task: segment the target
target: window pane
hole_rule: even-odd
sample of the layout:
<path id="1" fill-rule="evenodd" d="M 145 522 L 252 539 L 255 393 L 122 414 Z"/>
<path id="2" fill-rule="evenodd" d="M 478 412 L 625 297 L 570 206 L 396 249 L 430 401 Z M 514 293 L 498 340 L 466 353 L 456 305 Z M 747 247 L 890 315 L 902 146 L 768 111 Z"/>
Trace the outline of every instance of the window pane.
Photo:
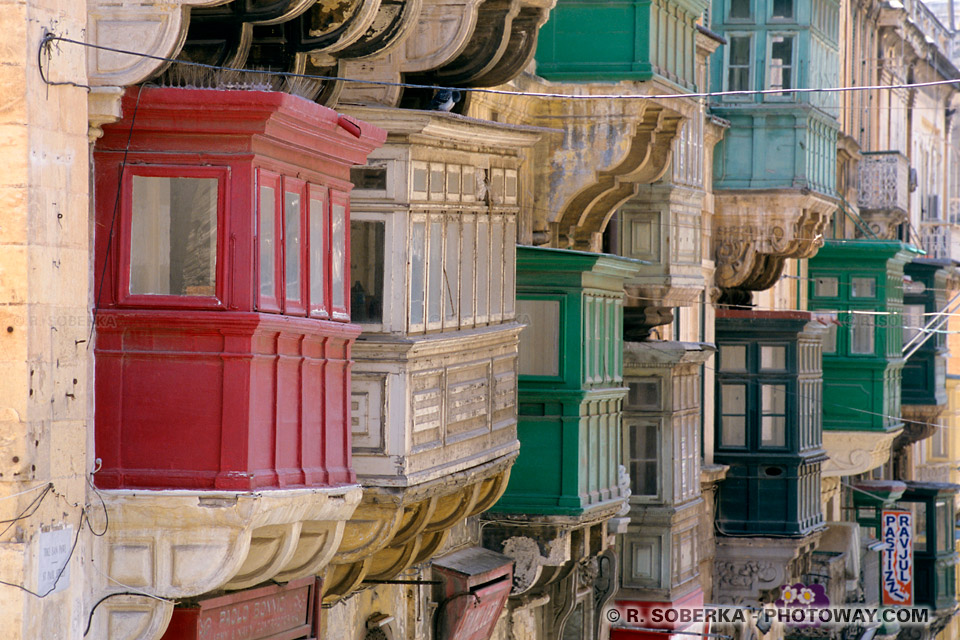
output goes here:
<path id="1" fill-rule="evenodd" d="M 471 322 L 474 311 L 475 250 L 476 228 L 473 219 L 464 218 L 462 226 L 461 245 L 460 307 L 461 320 Z"/>
<path id="2" fill-rule="evenodd" d="M 830 323 L 823 340 L 823 354 L 831 354 L 836 353 L 837 347 L 837 324 Z"/>
<path id="3" fill-rule="evenodd" d="M 814 295 L 820 297 L 838 297 L 838 278 L 834 277 L 822 277 L 815 279 L 814 291 Z"/>
<path id="4" fill-rule="evenodd" d="M 284 229 L 285 259 L 285 291 L 286 299 L 299 302 L 301 298 L 300 283 L 300 232 L 301 210 L 300 194 L 292 192 L 285 192 Z"/>
<path id="5" fill-rule="evenodd" d="M 443 264 L 443 224 L 435 218 L 430 225 L 430 234 L 429 245 L 427 297 L 428 301 L 428 322 L 437 323 L 441 321 L 443 296 L 445 291 L 441 283 Z"/>
<path id="6" fill-rule="evenodd" d="M 772 16 L 775 18 L 793 18 L 793 0 L 773 0 L 773 7 Z"/>
<path id="7" fill-rule="evenodd" d="M 510 316 L 514 313 L 515 290 L 516 260 L 516 225 L 513 220 L 507 219 L 505 226 L 503 273 L 503 299 L 504 315 Z"/>
<path id="8" fill-rule="evenodd" d="M 629 382 L 628 387 L 627 406 L 633 408 L 651 410 L 659 410 L 661 405 L 660 398 L 660 382 L 658 378 L 648 380 Z"/>
<path id="9" fill-rule="evenodd" d="M 385 240 L 385 223 L 377 222 L 352 220 L 350 225 L 351 229 L 351 277 L 354 283 L 351 288 L 351 321 L 363 323 L 382 323 Z"/>
<path id="10" fill-rule="evenodd" d="M 720 345 L 720 371 L 742 371 L 746 370 L 746 346 L 738 345 Z"/>
<path id="11" fill-rule="evenodd" d="M 765 370 L 786 370 L 786 348 L 782 346 L 761 346 L 761 368 Z"/>
<path id="12" fill-rule="evenodd" d="M 857 314 L 853 314 L 851 320 L 851 352 L 858 354 L 873 354 L 875 349 L 874 342 L 874 324 L 873 317 L 869 315 Z"/>
<path id="13" fill-rule="evenodd" d="M 936 504 L 935 516 L 937 520 L 937 537 L 936 548 L 937 552 L 948 552 L 952 550 L 952 545 L 954 541 L 954 537 L 953 533 L 954 525 L 952 510 L 948 504 L 939 500 Z"/>
<path id="14" fill-rule="evenodd" d="M 792 77 L 793 36 L 772 36 L 771 45 L 771 57 L 769 73 L 769 89 L 793 89 Z"/>
<path id="15" fill-rule="evenodd" d="M 450 218 L 446 224 L 446 247 L 445 264 L 443 276 L 444 306 L 445 310 L 444 315 L 446 320 L 450 321 L 448 325 L 456 324 L 458 318 L 460 251 L 459 242 L 460 238 L 459 225 L 457 218 Z"/>
<path id="16" fill-rule="evenodd" d="M 310 304 L 317 307 L 325 306 L 324 292 L 325 262 L 325 248 L 324 211 L 323 200 L 311 197 L 309 215 L 310 271 Z"/>
<path id="17" fill-rule="evenodd" d="M 640 496 L 656 496 L 658 492 L 657 482 L 658 476 L 658 441 L 657 434 L 658 430 L 656 425 L 629 425 L 630 447 L 629 453 L 630 461 L 631 493 Z"/>
<path id="18" fill-rule="evenodd" d="M 721 394 L 722 410 L 724 415 L 731 414 L 746 414 L 746 386 L 742 384 L 723 384 L 721 387 Z"/>
<path id="19" fill-rule="evenodd" d="M 761 396 L 762 410 L 763 414 L 785 414 L 786 410 L 786 386 L 781 384 L 774 385 L 770 384 L 763 384 L 761 387 Z"/>
<path id="20" fill-rule="evenodd" d="M 477 316 L 485 317 L 488 312 L 489 279 L 490 275 L 488 223 L 486 219 L 480 218 L 477 222 L 478 226 L 477 235 L 477 280 L 476 285 L 477 297 L 476 308 Z"/>
<path id="21" fill-rule="evenodd" d="M 503 225 L 502 221 L 497 221 L 491 224 L 491 257 L 490 264 L 491 268 L 490 289 L 490 313 L 497 315 L 502 314 L 502 307 L 501 303 L 502 299 L 503 261 Z"/>
<path id="22" fill-rule="evenodd" d="M 559 376 L 560 301 L 554 300 L 517 300 L 517 318 L 520 323 L 527 325 L 521 332 L 519 338 L 519 375 Z"/>
<path id="23" fill-rule="evenodd" d="M 874 298 L 876 294 L 875 291 L 875 278 L 853 277 L 851 280 L 851 296 L 858 298 Z"/>
<path id="24" fill-rule="evenodd" d="M 276 296 L 275 280 L 275 190 L 271 187 L 261 185 L 260 192 L 259 254 L 260 264 L 260 297 L 265 298 L 272 298 Z"/>
<path id="25" fill-rule="evenodd" d="M 772 446 L 781 447 L 785 445 L 785 417 L 765 416 L 762 417 L 761 432 L 761 446 Z"/>
<path id="26" fill-rule="evenodd" d="M 750 65 L 750 48 L 751 38 L 748 36 L 731 36 L 730 41 L 729 65 L 734 66 Z"/>
<path id="27" fill-rule="evenodd" d="M 722 416 L 722 423 L 721 443 L 726 446 L 746 446 L 746 439 L 745 418 L 741 416 Z"/>
<path id="28" fill-rule="evenodd" d="M 346 230 L 345 225 L 346 207 L 342 204 L 334 203 L 331 208 L 331 271 L 332 307 L 341 309 L 345 307 L 345 288 L 344 283 Z"/>
<path id="29" fill-rule="evenodd" d="M 918 334 L 925 324 L 925 305 L 921 304 L 917 305 L 904 305 L 903 316 L 903 343 L 906 344 Z"/>
<path id="30" fill-rule="evenodd" d="M 731 0 L 729 16 L 730 18 L 739 19 L 746 19 L 751 17 L 750 4 L 752 0 Z"/>
<path id="31" fill-rule="evenodd" d="M 424 292 L 426 236 L 426 226 L 424 222 L 414 222 L 412 226 L 410 248 L 411 261 L 410 304 L 410 325 L 424 324 Z"/>
<path id="32" fill-rule="evenodd" d="M 914 551 L 926 552 L 927 548 L 927 534 L 926 503 L 922 502 L 912 503 L 912 510 L 914 513 L 914 520 L 913 524 L 914 532 Z M 910 509 L 909 505 L 907 508 Z"/>
<path id="33" fill-rule="evenodd" d="M 215 296 L 217 229 L 218 179 L 213 179 L 134 176 L 131 229 L 130 274 L 129 290 L 131 294 Z"/>

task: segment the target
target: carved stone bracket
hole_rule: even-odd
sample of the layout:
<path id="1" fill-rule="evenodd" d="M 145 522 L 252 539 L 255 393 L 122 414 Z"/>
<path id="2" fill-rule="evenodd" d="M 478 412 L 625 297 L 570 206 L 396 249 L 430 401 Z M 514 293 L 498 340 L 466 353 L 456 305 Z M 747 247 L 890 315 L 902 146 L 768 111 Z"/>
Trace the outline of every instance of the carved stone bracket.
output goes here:
<path id="1" fill-rule="evenodd" d="M 345 523 L 360 501 L 361 491 L 358 485 L 337 488 L 277 490 L 241 494 L 203 491 L 101 491 L 109 518 L 106 536 L 96 539 L 92 561 L 103 578 L 98 588 L 101 595 L 135 589 L 166 598 L 194 597 L 220 589 L 241 589 L 272 579 L 286 581 L 322 572 L 339 546 Z M 117 596 L 103 602 L 94 621 L 98 631 L 91 636 L 113 640 L 154 640 L 164 633 L 171 611 L 169 603 Z"/>
<path id="2" fill-rule="evenodd" d="M 821 471 L 824 478 L 839 476 L 853 476 L 865 473 L 886 463 L 889 458 L 894 440 L 899 435 L 900 430 L 889 432 L 823 430 L 823 446 L 830 458 L 823 464 Z"/>
<path id="3" fill-rule="evenodd" d="M 515 454 L 510 454 L 481 466 L 447 476 L 441 480 L 407 488 L 365 487 L 363 500 L 346 526 L 343 537 L 324 579 L 324 603 L 333 603 L 359 588 L 365 579 L 390 580 L 410 566 L 428 560 L 441 547 L 452 527 L 466 518 L 485 511 L 497 501 L 505 489 Z"/>
<path id="4" fill-rule="evenodd" d="M 714 598 L 717 603 L 756 606 L 763 601 L 764 594 L 798 578 L 821 536 L 821 531 L 802 538 L 747 538 L 717 537 L 714 579 Z"/>
<path id="5" fill-rule="evenodd" d="M 822 196 L 811 193 L 775 190 L 771 191 L 729 191 L 716 193 L 716 204 L 714 248 L 717 267 L 715 275 L 717 286 L 726 289 L 757 291 L 771 288 L 780 278 L 786 259 L 812 258 L 823 243 L 823 232 L 837 204 Z"/>
<path id="6" fill-rule="evenodd" d="M 160 57 L 175 57 L 184 43 L 188 25 L 188 15 L 191 8 L 224 4 L 226 0 L 137 0 L 119 3 L 114 0 L 89 0 L 88 5 L 88 41 L 99 45 L 134 51 Z M 113 86 L 124 87 L 137 84 L 155 75 L 167 63 L 158 60 L 90 48 L 87 57 L 89 84 L 93 86 Z"/>
<path id="7" fill-rule="evenodd" d="M 894 451 L 898 450 L 917 442 L 932 437 L 939 428 L 947 428 L 936 424 L 938 419 L 947 405 L 915 405 L 901 404 L 901 415 L 904 421 L 904 428 L 894 441 L 892 447 Z"/>

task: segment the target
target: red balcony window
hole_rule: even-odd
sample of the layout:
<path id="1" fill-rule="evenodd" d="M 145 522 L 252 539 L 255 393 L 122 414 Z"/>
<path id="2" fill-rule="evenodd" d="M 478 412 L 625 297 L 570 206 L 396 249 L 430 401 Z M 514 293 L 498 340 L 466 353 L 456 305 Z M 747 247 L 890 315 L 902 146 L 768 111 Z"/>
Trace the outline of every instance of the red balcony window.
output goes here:
<path id="1" fill-rule="evenodd" d="M 353 482 L 348 421 L 350 347 L 360 328 L 349 323 L 349 249 L 347 244 L 349 169 L 383 141 L 383 131 L 366 125 L 359 140 L 337 126 L 337 113 L 299 98 L 279 93 L 151 89 L 124 98 L 124 114 L 138 113 L 106 128 L 94 151 L 96 214 L 96 274 L 102 280 L 97 309 L 96 372 L 96 448 L 104 464 L 97 481 L 103 487 L 205 488 L 246 490 L 262 487 L 314 486 Z"/>

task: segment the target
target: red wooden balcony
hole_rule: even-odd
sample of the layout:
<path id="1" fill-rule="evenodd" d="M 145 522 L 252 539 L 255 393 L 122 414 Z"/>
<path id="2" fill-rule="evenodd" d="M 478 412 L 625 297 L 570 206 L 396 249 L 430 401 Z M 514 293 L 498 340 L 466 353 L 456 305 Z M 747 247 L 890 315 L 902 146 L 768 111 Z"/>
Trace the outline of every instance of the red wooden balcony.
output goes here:
<path id="1" fill-rule="evenodd" d="M 168 488 L 246 490 L 264 487 L 327 486 L 354 482 L 349 431 L 350 349 L 360 327 L 349 323 L 349 169 L 385 140 L 384 131 L 362 123 L 358 131 L 334 111 L 291 95 L 269 92 L 134 88 L 124 97 L 122 121 L 106 127 L 95 148 L 97 332 L 96 349 L 96 451 L 104 463 L 96 482 L 104 488 Z"/>

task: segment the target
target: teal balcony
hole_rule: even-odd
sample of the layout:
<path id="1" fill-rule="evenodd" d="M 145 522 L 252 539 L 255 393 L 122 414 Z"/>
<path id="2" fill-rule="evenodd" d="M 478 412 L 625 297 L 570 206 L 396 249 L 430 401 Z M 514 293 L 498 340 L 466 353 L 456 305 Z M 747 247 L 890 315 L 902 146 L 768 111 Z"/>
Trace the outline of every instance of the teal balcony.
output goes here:
<path id="1" fill-rule="evenodd" d="M 620 481 L 619 467 L 622 461 L 621 428 L 622 403 L 627 391 L 623 381 L 623 282 L 635 275 L 640 264 L 635 260 L 600 254 L 520 246 L 517 251 L 517 319 L 528 326 L 520 333 L 518 436 L 522 446 L 505 493 L 489 512 L 571 517 L 584 521 L 612 516 L 622 506 L 628 487 Z"/>
<path id="2" fill-rule="evenodd" d="M 955 550 L 955 517 L 954 502 L 958 486 L 953 484 L 925 482 L 907 482 L 907 488 L 899 502 L 899 507 L 912 511 L 914 534 L 913 548 L 914 556 L 915 605 L 927 606 L 936 611 L 951 610 L 957 606 L 956 591 L 956 566 L 958 562 L 958 554 Z"/>
<path id="3" fill-rule="evenodd" d="M 947 269 L 953 265 L 951 260 L 918 259 L 904 266 L 905 274 L 913 280 L 904 293 L 904 326 L 903 339 L 906 346 L 919 345 L 906 362 L 903 369 L 902 402 L 905 413 L 916 409 L 919 418 L 935 418 L 947 403 L 946 378 L 947 334 L 940 332 L 930 335 L 921 331 L 928 321 L 947 304 Z"/>
<path id="4" fill-rule="evenodd" d="M 538 75 L 552 81 L 565 82 L 644 81 L 659 78 L 686 89 L 695 89 L 695 49 L 696 23 L 708 5 L 707 0 L 559 0 L 546 23 L 540 30 L 536 59 Z"/>

